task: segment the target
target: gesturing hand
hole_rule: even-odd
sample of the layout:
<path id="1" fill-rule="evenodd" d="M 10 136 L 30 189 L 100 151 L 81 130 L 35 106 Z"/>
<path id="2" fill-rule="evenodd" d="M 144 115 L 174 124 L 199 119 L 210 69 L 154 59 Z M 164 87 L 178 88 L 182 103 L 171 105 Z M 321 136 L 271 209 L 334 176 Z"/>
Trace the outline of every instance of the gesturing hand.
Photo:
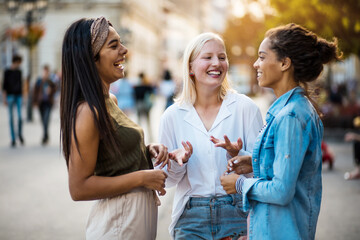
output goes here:
<path id="1" fill-rule="evenodd" d="M 215 145 L 215 147 L 221 147 L 225 149 L 231 157 L 233 157 L 237 156 L 240 150 L 242 149 L 243 145 L 241 138 L 238 138 L 237 142 L 231 142 L 227 136 L 228 135 L 224 135 L 224 141 L 223 141 L 212 136 L 210 137 L 210 141 L 212 141 Z"/>
<path id="2" fill-rule="evenodd" d="M 228 161 L 227 172 L 229 173 L 233 171 L 237 174 L 245 174 L 253 172 L 252 164 L 252 160 L 251 156 L 237 156 L 229 160 Z"/>
<path id="3" fill-rule="evenodd" d="M 191 156 L 193 152 L 193 148 L 190 142 L 188 141 L 184 142 L 183 140 L 182 144 L 184 148 L 180 148 L 175 150 L 170 153 L 169 154 L 169 158 L 178 162 L 179 165 L 181 166 L 188 161 Z"/>
<path id="4" fill-rule="evenodd" d="M 150 154 L 151 158 L 155 158 L 156 160 L 154 164 L 156 166 L 160 165 L 161 163 L 160 169 L 164 167 L 169 161 L 169 159 L 167 147 L 162 144 L 149 144 L 148 147 Z"/>

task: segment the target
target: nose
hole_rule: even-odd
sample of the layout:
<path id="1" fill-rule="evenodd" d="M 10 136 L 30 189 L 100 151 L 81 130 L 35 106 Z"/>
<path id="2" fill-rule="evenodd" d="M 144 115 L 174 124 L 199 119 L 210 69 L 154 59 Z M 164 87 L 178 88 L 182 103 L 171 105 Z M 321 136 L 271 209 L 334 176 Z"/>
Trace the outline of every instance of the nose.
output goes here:
<path id="1" fill-rule="evenodd" d="M 122 56 L 123 55 L 127 54 L 128 50 L 125 46 L 121 44 L 121 46 L 119 50 L 119 52 Z"/>
<path id="2" fill-rule="evenodd" d="M 259 59 L 259 58 L 254 62 L 253 67 L 256 69 L 260 68 L 259 67 L 259 63 L 258 65 Z"/>
<path id="3" fill-rule="evenodd" d="M 218 66 L 220 62 L 220 60 L 216 57 L 214 57 L 212 61 L 212 65 L 214 66 Z"/>

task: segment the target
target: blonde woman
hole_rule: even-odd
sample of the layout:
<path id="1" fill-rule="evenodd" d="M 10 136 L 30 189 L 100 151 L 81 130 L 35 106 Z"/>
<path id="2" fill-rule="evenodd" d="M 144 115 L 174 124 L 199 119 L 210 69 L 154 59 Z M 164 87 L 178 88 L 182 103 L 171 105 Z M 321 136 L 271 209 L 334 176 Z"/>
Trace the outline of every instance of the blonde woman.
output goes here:
<path id="1" fill-rule="evenodd" d="M 203 33 L 194 38 L 188 45 L 183 55 L 183 91 L 172 106 L 165 111 L 161 118 L 159 141 L 168 147 L 171 159 L 177 159 L 177 161 L 171 160 L 171 169 L 167 168 L 168 177 L 166 181 L 166 187 L 177 186 L 173 205 L 172 220 L 169 228 L 171 236 L 175 239 L 236 239 L 240 236 L 246 235 L 246 221 L 247 213 L 241 210 L 242 202 L 240 197 L 236 194 L 226 194 L 220 182 L 220 178 L 226 170 L 227 159 L 237 155 L 250 154 L 256 137 L 262 125 L 262 119 L 259 109 L 251 99 L 244 95 L 236 93 L 230 86 L 227 77 L 229 65 L 224 43 L 221 37 L 213 33 Z M 224 136 L 225 141 L 221 140 Z"/>

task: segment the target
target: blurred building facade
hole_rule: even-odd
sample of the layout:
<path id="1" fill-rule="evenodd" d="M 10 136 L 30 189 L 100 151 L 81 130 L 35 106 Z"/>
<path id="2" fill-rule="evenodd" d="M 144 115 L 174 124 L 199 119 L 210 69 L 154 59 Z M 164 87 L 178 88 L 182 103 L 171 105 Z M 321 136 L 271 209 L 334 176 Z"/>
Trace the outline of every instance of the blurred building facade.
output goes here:
<path id="1" fill-rule="evenodd" d="M 181 68 L 183 50 L 190 39 L 202 32 L 211 31 L 221 34 L 225 29 L 229 16 L 238 14 L 237 11 L 244 8 L 235 4 L 242 1 L 230 0 L 150 0 L 146 1 L 140 0 L 49 0 L 45 16 L 42 21 L 46 31 L 36 47 L 32 65 L 33 81 L 39 75 L 41 68 L 44 64 L 49 64 L 52 71 L 61 71 L 61 47 L 64 34 L 69 25 L 76 20 L 83 17 L 92 17 L 105 16 L 112 22 L 129 51 L 126 60 L 126 73 L 130 81 L 135 81 L 140 72 L 145 72 L 151 81 L 155 83 L 161 80 L 162 73 L 165 68 L 170 70 L 177 81 L 181 81 L 182 66 Z M 16 52 L 21 54 L 25 58 L 22 65 L 24 76 L 26 76 L 29 57 L 25 47 L 18 42 L 14 41 L 6 34 L 9 29 L 25 24 L 22 18 L 12 18 L 6 8 L 5 0 L 0 0 L 0 84 L 2 80 L 2 73 L 5 68 L 10 65 L 12 55 Z M 360 82 L 360 72 L 359 61 L 357 57 L 350 57 L 340 64 L 333 68 L 334 82 L 345 81 L 349 79 L 355 79 Z M 255 74 L 251 65 L 241 63 L 230 66 L 230 76 L 240 92 L 247 93 L 250 80 L 255 78 Z M 252 55 L 256 55 L 256 49 L 245 48 L 242 52 Z M 256 12 L 248 6 L 249 11 Z M 360 84 L 356 84 L 358 88 L 360 93 Z"/>
<path id="2" fill-rule="evenodd" d="M 208 31 L 220 32 L 225 28 L 228 3 L 220 0 L 153 0 L 149 1 L 137 0 L 49 0 L 47 11 L 42 23 L 46 31 L 35 49 L 32 67 L 33 79 L 38 75 L 43 64 L 49 64 L 52 70 L 61 71 L 61 49 L 63 37 L 66 30 L 71 23 L 80 18 L 105 16 L 112 22 L 129 51 L 126 60 L 126 71 L 129 79 L 135 79 L 139 72 L 145 72 L 153 82 L 160 81 L 164 68 L 170 69 L 177 80 L 181 78 L 181 59 L 184 48 L 190 39 L 201 32 Z M 26 77 L 28 71 L 27 66 L 28 57 L 25 47 L 10 38 L 6 33 L 15 26 L 24 25 L 22 18 L 11 18 L 6 8 L 5 0 L 1 0 L 0 11 L 0 50 L 1 54 L 0 61 L 0 72 L 10 65 L 12 53 L 20 53 L 24 58 L 23 70 Z"/>

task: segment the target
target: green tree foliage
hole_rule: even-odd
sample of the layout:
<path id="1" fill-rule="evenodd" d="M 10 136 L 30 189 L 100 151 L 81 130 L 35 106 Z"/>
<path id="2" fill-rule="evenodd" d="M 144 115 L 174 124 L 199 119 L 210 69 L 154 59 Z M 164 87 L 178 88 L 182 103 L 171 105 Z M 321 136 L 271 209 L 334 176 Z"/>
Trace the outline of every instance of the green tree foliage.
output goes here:
<path id="1" fill-rule="evenodd" d="M 295 0 L 291 1 L 287 0 L 269 0 L 270 5 L 274 8 L 276 12 L 274 16 L 268 16 L 266 20 L 266 25 L 268 28 L 287 23 L 293 22 L 304 26 L 325 38 L 331 40 L 332 37 L 337 37 L 339 41 L 339 45 L 345 56 L 351 53 L 353 53 L 360 57 L 360 0 Z"/>
<path id="2" fill-rule="evenodd" d="M 228 20 L 226 29 L 223 35 L 226 44 L 229 61 L 230 63 L 241 62 L 247 62 L 251 63 L 258 57 L 256 52 L 264 34 L 265 30 L 265 26 L 263 22 L 255 19 L 252 15 L 248 14 L 240 18 L 234 16 Z M 255 53 L 249 55 L 246 51 L 247 48 L 253 48 L 255 51 Z M 242 50 L 240 54 L 236 54 L 232 48 L 237 47 Z"/>

